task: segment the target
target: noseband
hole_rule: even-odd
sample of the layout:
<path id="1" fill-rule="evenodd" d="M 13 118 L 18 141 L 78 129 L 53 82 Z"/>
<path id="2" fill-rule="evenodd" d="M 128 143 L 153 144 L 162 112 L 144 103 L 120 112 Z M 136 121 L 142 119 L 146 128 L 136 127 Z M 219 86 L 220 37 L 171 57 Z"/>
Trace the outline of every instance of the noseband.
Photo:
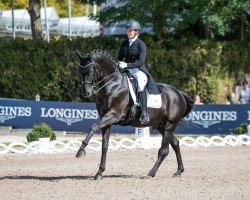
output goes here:
<path id="1" fill-rule="evenodd" d="M 94 76 L 91 82 L 89 82 L 85 81 L 84 84 L 95 85 L 99 75 L 99 71 L 96 69 L 96 65 L 92 62 L 88 64 L 84 66 L 83 67 L 80 63 L 80 70 L 82 74 L 84 74 L 84 70 L 88 68 L 94 67 Z"/>

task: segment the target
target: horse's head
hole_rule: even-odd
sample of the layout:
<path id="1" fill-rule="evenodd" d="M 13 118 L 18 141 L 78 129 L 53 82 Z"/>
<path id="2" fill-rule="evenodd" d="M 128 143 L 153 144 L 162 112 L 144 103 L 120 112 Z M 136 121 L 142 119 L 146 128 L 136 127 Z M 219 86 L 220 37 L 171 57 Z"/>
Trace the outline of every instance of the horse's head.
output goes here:
<path id="1" fill-rule="evenodd" d="M 98 93 L 101 89 L 107 86 L 115 77 L 118 73 L 117 72 L 121 75 L 115 61 L 109 54 L 102 50 L 93 50 L 93 51 L 85 56 L 82 56 L 78 51 L 76 52 L 78 57 L 80 61 L 80 71 L 82 75 L 82 82 L 83 92 L 85 96 L 90 96 L 94 93 Z"/>
<path id="2" fill-rule="evenodd" d="M 90 96 L 92 95 L 94 91 L 96 86 L 95 84 L 98 78 L 98 72 L 95 64 L 91 59 L 90 55 L 88 53 L 86 56 L 82 56 L 77 50 L 76 52 L 78 57 L 80 61 L 80 72 L 82 76 L 82 81 L 83 95 L 86 96 Z"/>

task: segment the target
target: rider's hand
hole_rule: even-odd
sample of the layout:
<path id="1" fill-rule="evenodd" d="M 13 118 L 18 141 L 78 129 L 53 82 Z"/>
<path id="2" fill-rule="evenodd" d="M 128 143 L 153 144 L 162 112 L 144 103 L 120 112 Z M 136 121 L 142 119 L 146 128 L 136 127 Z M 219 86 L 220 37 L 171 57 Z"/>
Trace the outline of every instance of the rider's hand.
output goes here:
<path id="1" fill-rule="evenodd" d="M 119 62 L 119 66 L 122 70 L 123 69 L 127 67 L 127 63 L 121 61 Z"/>

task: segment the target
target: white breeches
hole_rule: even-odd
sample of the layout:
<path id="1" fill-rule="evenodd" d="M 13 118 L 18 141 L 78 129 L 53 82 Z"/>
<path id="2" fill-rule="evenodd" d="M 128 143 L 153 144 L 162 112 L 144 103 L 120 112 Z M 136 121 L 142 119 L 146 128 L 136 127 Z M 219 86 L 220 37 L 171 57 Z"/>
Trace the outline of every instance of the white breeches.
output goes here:
<path id="1" fill-rule="evenodd" d="M 143 91 L 145 86 L 146 86 L 147 82 L 147 78 L 146 74 L 137 68 L 132 68 L 134 69 L 129 69 L 129 71 L 137 81 L 138 83 L 138 91 Z"/>

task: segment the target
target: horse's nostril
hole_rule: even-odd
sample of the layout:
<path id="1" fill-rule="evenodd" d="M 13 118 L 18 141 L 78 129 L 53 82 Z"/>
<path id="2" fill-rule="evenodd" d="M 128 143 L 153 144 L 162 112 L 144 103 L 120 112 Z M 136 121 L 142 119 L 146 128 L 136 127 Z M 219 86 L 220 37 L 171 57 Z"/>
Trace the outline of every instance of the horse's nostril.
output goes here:
<path id="1" fill-rule="evenodd" d="M 90 92 L 86 92 L 86 96 L 90 96 Z"/>

